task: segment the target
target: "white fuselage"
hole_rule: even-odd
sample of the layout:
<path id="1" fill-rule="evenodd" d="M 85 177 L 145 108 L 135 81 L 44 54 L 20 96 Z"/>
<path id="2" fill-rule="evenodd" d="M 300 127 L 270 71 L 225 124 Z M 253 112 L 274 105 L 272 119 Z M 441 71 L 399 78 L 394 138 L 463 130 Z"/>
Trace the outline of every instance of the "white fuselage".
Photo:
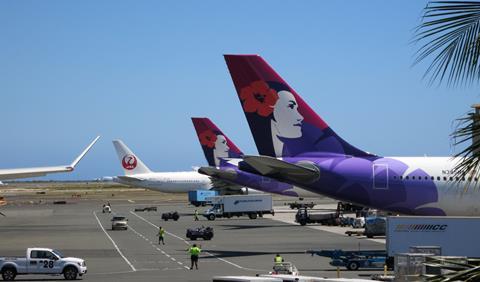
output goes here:
<path id="1" fill-rule="evenodd" d="M 210 178 L 195 171 L 188 171 L 186 172 L 157 172 L 124 176 L 114 177 L 113 181 L 131 186 L 141 187 L 161 192 L 172 193 L 187 193 L 188 191 L 201 190 L 208 190 L 212 188 L 212 186 Z"/>
<path id="2" fill-rule="evenodd" d="M 426 179 L 412 179 L 416 170 L 422 170 L 429 175 L 429 181 L 433 176 L 433 181 L 437 189 L 439 199 L 435 202 L 423 205 L 417 208 L 430 207 L 442 209 L 447 216 L 480 216 L 480 199 L 479 184 L 474 178 L 472 182 L 468 181 L 469 175 L 464 180 L 456 179 L 454 169 L 456 165 L 460 160 L 459 158 L 445 157 L 391 157 L 406 164 L 408 168 L 402 176 L 402 181 L 417 182 L 419 191 L 421 194 L 422 184 Z M 405 179 L 407 175 L 410 175 L 409 179 Z"/>

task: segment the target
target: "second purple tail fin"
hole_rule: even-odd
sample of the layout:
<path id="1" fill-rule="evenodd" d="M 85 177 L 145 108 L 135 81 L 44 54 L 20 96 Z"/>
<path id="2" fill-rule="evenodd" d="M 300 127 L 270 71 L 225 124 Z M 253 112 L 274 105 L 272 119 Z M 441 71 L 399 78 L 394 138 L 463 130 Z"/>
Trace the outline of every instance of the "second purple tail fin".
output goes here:
<path id="1" fill-rule="evenodd" d="M 259 55 L 225 55 L 225 59 L 259 152 L 262 155 L 277 157 L 291 157 L 319 152 L 360 156 L 365 156 L 370 154 L 356 148 L 339 137 L 267 63 Z"/>
<path id="2" fill-rule="evenodd" d="M 197 133 L 198 138 L 203 150 L 209 166 L 213 166 L 218 167 L 220 163 L 220 158 L 240 158 L 243 154 L 231 140 L 212 122 L 207 118 L 192 118 L 193 124 Z"/>

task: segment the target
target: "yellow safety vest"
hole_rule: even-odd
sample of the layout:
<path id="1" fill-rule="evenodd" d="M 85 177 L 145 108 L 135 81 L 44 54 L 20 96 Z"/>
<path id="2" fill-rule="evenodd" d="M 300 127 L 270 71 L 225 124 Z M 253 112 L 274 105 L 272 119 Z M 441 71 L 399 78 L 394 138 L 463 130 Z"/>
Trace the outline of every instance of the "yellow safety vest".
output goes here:
<path id="1" fill-rule="evenodd" d="M 161 229 L 160 229 L 158 233 L 160 235 L 158 236 L 164 237 L 165 231 L 163 228 Z"/>
<path id="2" fill-rule="evenodd" d="M 281 256 L 277 256 L 274 258 L 274 262 L 277 264 L 282 263 L 283 262 L 283 258 Z"/>
<path id="3" fill-rule="evenodd" d="M 197 247 L 192 247 L 189 249 L 189 253 L 192 255 L 198 256 L 201 252 L 201 249 Z"/>

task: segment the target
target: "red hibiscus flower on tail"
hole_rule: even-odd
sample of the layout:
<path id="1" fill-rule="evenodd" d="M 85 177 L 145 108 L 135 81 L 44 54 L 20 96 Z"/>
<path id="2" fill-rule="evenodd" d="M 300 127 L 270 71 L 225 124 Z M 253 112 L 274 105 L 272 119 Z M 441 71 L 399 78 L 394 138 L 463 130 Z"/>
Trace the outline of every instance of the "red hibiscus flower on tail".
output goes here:
<path id="1" fill-rule="evenodd" d="M 215 135 L 214 132 L 210 130 L 205 130 L 207 131 L 202 132 L 199 136 L 201 144 L 211 149 L 212 148 L 215 146 L 215 143 L 217 139 L 216 133 Z"/>
<path id="2" fill-rule="evenodd" d="M 273 112 L 274 106 L 278 99 L 278 95 L 276 91 L 268 86 L 267 82 L 261 81 L 255 81 L 241 90 L 240 97 L 243 103 L 243 107 L 244 111 L 250 113 L 257 112 L 261 116 L 267 117 Z"/>

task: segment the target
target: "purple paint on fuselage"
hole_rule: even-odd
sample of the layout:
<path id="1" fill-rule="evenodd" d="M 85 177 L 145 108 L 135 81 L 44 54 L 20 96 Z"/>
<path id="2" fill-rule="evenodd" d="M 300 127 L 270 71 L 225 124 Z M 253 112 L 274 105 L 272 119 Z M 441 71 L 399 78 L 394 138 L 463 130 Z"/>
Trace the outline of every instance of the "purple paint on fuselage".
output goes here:
<path id="1" fill-rule="evenodd" d="M 407 171 L 408 167 L 405 163 L 390 158 L 368 157 L 364 158 L 356 157 L 340 157 L 330 158 L 285 158 L 282 160 L 292 163 L 297 163 L 300 161 L 308 161 L 316 164 L 320 170 L 320 178 L 313 183 L 309 184 L 291 183 L 313 192 L 331 197 L 349 201 L 363 205 L 370 206 L 394 212 L 413 214 L 424 214 L 426 213 L 436 215 L 445 214 L 442 210 L 431 208 L 419 208 L 420 206 L 438 201 L 438 192 L 435 184 L 427 173 L 420 169 L 411 172 L 407 175 L 411 180 L 413 175 L 422 179 L 417 181 L 408 180 L 399 178 Z M 379 165 L 387 167 L 388 182 L 387 187 L 379 188 L 374 188 L 373 165 Z"/>

